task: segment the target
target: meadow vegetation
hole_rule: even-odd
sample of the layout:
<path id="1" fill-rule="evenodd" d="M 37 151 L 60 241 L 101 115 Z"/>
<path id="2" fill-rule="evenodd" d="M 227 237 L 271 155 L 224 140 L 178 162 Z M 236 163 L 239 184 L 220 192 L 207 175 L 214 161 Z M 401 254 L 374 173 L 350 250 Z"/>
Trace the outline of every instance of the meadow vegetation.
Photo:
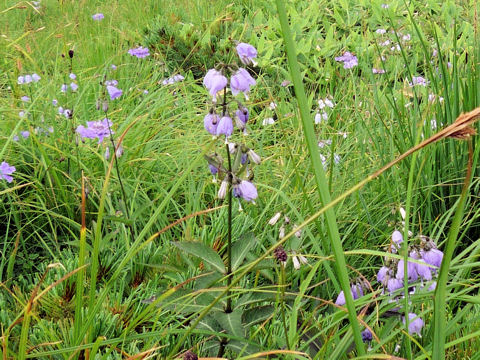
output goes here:
<path id="1" fill-rule="evenodd" d="M 480 311 L 479 282 L 480 222 L 478 153 L 475 122 L 480 115 L 480 56 L 477 1 L 256 0 L 34 1 L 3 0 L 0 9 L 0 348 L 1 359 L 186 359 L 209 358 L 246 359 L 397 359 L 480 359 Z"/>

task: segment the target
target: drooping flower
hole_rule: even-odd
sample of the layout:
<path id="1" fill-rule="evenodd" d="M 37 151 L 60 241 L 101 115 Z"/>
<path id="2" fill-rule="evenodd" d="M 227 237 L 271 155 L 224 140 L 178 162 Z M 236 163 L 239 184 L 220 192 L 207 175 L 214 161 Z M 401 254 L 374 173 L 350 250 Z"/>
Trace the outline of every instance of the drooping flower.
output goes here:
<path id="1" fill-rule="evenodd" d="M 269 221 L 268 224 L 273 226 L 274 225 L 276 224 L 281 216 L 281 212 L 277 212 Z"/>
<path id="2" fill-rule="evenodd" d="M 42 78 L 37 74 L 35 73 L 31 75 L 31 78 L 33 82 L 37 82 Z"/>
<path id="3" fill-rule="evenodd" d="M 421 336 L 421 330 L 424 324 L 423 320 L 414 313 L 410 313 L 408 314 L 409 320 L 408 331 L 410 335 L 416 334 L 420 336 Z M 403 317 L 403 322 L 405 325 L 405 317 Z"/>
<path id="4" fill-rule="evenodd" d="M 358 65 L 358 60 L 356 56 L 347 51 L 340 57 L 335 57 L 335 61 L 342 62 L 343 62 L 344 66 L 345 69 L 349 69 L 354 67 Z"/>
<path id="5" fill-rule="evenodd" d="M 30 100 L 30 97 L 26 96 L 22 96 L 21 99 L 23 102 L 30 102 L 31 98 Z"/>
<path id="6" fill-rule="evenodd" d="M 78 85 L 76 83 L 72 82 L 70 85 L 71 90 L 74 92 L 76 92 L 78 89 Z"/>
<path id="7" fill-rule="evenodd" d="M 389 278 L 387 282 L 387 290 L 391 293 L 403 287 L 403 282 L 400 280 L 396 278 L 392 277 L 393 278 Z"/>
<path id="8" fill-rule="evenodd" d="M 244 180 L 242 180 L 239 184 L 235 185 L 233 189 L 234 196 L 243 198 L 245 200 L 249 202 L 254 201 L 258 196 L 257 190 L 254 184 L 248 181 Z"/>
<path id="9" fill-rule="evenodd" d="M 385 34 L 386 32 L 386 30 L 382 28 L 380 28 L 375 31 L 376 33 L 382 35 L 380 34 Z"/>
<path id="10" fill-rule="evenodd" d="M 7 162 L 3 161 L 0 165 L 0 178 L 4 179 L 5 180 L 9 183 L 10 183 L 13 181 L 13 177 L 9 175 L 14 174 L 12 173 L 16 171 L 16 169 L 14 166 L 10 166 Z"/>
<path id="11" fill-rule="evenodd" d="M 61 92 L 66 93 L 68 89 L 68 85 L 66 84 L 62 84 L 61 88 Z"/>
<path id="12" fill-rule="evenodd" d="M 373 336 L 370 330 L 369 329 L 365 329 L 361 334 L 363 343 L 372 341 L 373 337 Z"/>
<path id="13" fill-rule="evenodd" d="M 400 231 L 396 230 L 392 233 L 391 237 L 392 243 L 391 248 L 391 252 L 396 254 L 401 245 L 403 241 L 403 236 Z"/>
<path id="14" fill-rule="evenodd" d="M 69 77 L 71 80 L 75 80 L 76 79 L 76 75 L 74 73 L 70 73 L 69 76 Z"/>
<path id="15" fill-rule="evenodd" d="M 418 275 L 423 279 L 428 281 L 432 279 L 432 273 L 431 269 L 424 260 L 421 260 L 421 257 L 419 253 L 415 250 L 410 253 L 410 257 L 414 259 L 418 260 L 423 264 L 415 263 L 414 262 L 415 269 Z"/>
<path id="16" fill-rule="evenodd" d="M 173 84 L 177 82 L 180 82 L 184 80 L 184 76 L 177 74 L 162 81 L 162 85 L 166 85 Z"/>
<path id="17" fill-rule="evenodd" d="M 230 78 L 230 85 L 232 93 L 235 96 L 242 91 L 247 99 L 247 94 L 250 90 L 250 86 L 256 85 L 255 79 L 249 74 L 247 70 L 241 68 Z"/>
<path id="18" fill-rule="evenodd" d="M 121 96 L 123 92 L 122 90 L 117 88 L 117 87 L 110 85 L 108 85 L 107 88 L 107 90 L 111 99 L 112 100 L 113 100 Z"/>
<path id="19" fill-rule="evenodd" d="M 232 119 L 228 116 L 223 116 L 220 120 L 216 129 L 216 135 L 224 135 L 227 137 L 231 136 L 233 132 L 234 126 L 233 128 L 233 123 Z"/>
<path id="20" fill-rule="evenodd" d="M 250 65 L 251 64 L 256 65 L 255 61 L 253 59 L 257 57 L 257 51 L 255 47 L 247 43 L 240 43 L 236 46 L 236 50 L 239 56 L 242 63 L 246 65 Z"/>
<path id="21" fill-rule="evenodd" d="M 99 121 L 91 121 L 87 122 L 87 128 L 82 125 L 77 127 L 76 132 L 79 133 L 83 140 L 85 138 L 95 139 L 98 138 L 98 143 L 101 143 L 105 137 L 109 136 L 111 131 L 110 127 L 112 126 L 112 122 L 107 118 Z"/>
<path id="22" fill-rule="evenodd" d="M 204 118 L 204 126 L 207 131 L 214 136 L 217 135 L 217 129 L 219 121 L 218 115 L 214 113 L 208 113 Z"/>
<path id="23" fill-rule="evenodd" d="M 249 112 L 247 108 L 246 107 L 242 107 L 239 109 L 235 111 L 236 118 L 235 116 L 237 127 L 244 131 L 245 127 L 245 126 L 248 121 L 249 117 Z"/>
<path id="24" fill-rule="evenodd" d="M 420 255 L 426 263 L 437 267 L 440 267 L 443 259 L 443 252 L 435 248 L 433 248 L 427 251 L 421 251 Z"/>
<path id="25" fill-rule="evenodd" d="M 144 58 L 150 55 L 149 50 L 148 48 L 145 48 L 141 46 L 140 47 L 129 49 L 128 52 L 131 56 L 134 56 L 138 58 Z"/>
<path id="26" fill-rule="evenodd" d="M 96 21 L 99 21 L 104 19 L 104 15 L 101 13 L 97 13 L 93 15 L 92 14 L 92 19 Z"/>
<path id="27" fill-rule="evenodd" d="M 26 139 L 30 136 L 30 132 L 28 131 L 21 131 L 20 133 L 23 138 Z"/>
<path id="28" fill-rule="evenodd" d="M 385 72 L 385 70 L 383 69 L 376 68 L 372 68 L 372 73 L 375 74 L 384 74 Z"/>
<path id="29" fill-rule="evenodd" d="M 415 281 L 418 279 L 418 275 L 416 267 L 414 263 L 409 261 L 407 261 L 407 276 L 410 282 L 411 281 Z M 400 280 L 403 280 L 405 275 L 404 270 L 404 261 L 403 259 L 398 262 L 397 269 L 396 278 Z"/>
<path id="30" fill-rule="evenodd" d="M 388 267 L 384 266 L 382 266 L 378 272 L 377 275 L 377 280 L 378 282 L 383 283 L 385 280 L 390 271 L 390 270 Z"/>
<path id="31" fill-rule="evenodd" d="M 286 252 L 282 246 L 280 245 L 274 249 L 274 256 L 276 260 L 280 263 L 285 266 L 287 262 L 288 258 L 288 256 Z"/>
<path id="32" fill-rule="evenodd" d="M 275 124 L 275 120 L 273 118 L 269 117 L 270 118 L 265 118 L 262 123 L 263 126 L 266 126 Z"/>
<path id="33" fill-rule="evenodd" d="M 216 70 L 217 69 L 210 69 L 205 76 L 203 82 L 204 85 L 212 96 L 214 99 L 216 96 L 217 92 L 221 91 L 222 90 L 226 87 L 228 81 L 226 77 L 222 75 L 222 73 L 221 72 Z"/>

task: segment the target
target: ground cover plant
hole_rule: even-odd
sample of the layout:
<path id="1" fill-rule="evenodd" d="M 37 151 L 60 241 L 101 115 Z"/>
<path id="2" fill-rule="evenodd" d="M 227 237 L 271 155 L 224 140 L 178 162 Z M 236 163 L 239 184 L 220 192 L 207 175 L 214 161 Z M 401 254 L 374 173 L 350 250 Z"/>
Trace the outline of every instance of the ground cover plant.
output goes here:
<path id="1" fill-rule="evenodd" d="M 186 359 L 209 358 L 240 359 L 348 359 L 353 358 L 478 359 L 480 354 L 479 235 L 477 120 L 480 116 L 478 2 L 458 1 L 235 1 L 131 1 L 6 1 L 0 9 L 0 286 L 0 352 L 3 359 L 112 359 L 131 358 Z"/>

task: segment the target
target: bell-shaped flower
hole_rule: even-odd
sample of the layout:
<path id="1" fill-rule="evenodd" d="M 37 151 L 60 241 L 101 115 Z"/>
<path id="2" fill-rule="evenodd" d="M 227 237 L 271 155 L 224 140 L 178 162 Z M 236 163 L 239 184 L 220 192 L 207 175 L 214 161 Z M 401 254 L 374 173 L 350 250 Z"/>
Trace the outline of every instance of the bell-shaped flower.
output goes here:
<path id="1" fill-rule="evenodd" d="M 403 282 L 400 280 L 396 278 L 389 278 L 387 282 L 387 290 L 391 293 L 403 287 Z"/>
<path id="2" fill-rule="evenodd" d="M 247 43 L 240 43 L 236 46 L 236 50 L 239 56 L 242 63 L 246 65 L 247 65 L 251 64 L 256 65 L 255 61 L 253 59 L 257 57 L 257 51 L 255 47 Z"/>
<path id="3" fill-rule="evenodd" d="M 216 131 L 216 135 L 224 135 L 227 137 L 231 136 L 233 132 L 234 126 L 233 128 L 233 123 L 232 119 L 228 116 L 223 116 L 220 120 L 217 127 Z"/>
<path id="4" fill-rule="evenodd" d="M 386 266 L 382 266 L 377 274 L 377 281 L 381 283 L 383 283 L 384 282 L 386 278 L 389 273 L 390 269 L 387 267 Z"/>
<path id="5" fill-rule="evenodd" d="M 418 260 L 423 264 L 415 263 L 414 264 L 417 273 L 422 279 L 427 280 L 427 281 L 432 279 L 432 273 L 431 269 L 424 260 L 421 260 L 420 254 L 415 250 L 410 253 L 410 257 L 414 259 Z"/>
<path id="6" fill-rule="evenodd" d="M 403 242 L 403 237 L 400 231 L 396 230 L 392 233 L 391 237 L 392 243 L 391 248 L 391 252 L 393 253 L 397 253 L 397 251 L 400 247 L 402 242 Z"/>
<path id="7" fill-rule="evenodd" d="M 240 107 L 235 113 L 235 121 L 238 128 L 243 131 L 245 135 L 247 135 L 246 130 L 246 124 L 249 118 L 249 112 L 247 108 L 245 107 Z"/>
<path id="8" fill-rule="evenodd" d="M 361 334 L 363 343 L 372 341 L 373 337 L 373 336 L 370 330 L 369 329 L 365 329 Z"/>
<path id="9" fill-rule="evenodd" d="M 207 131 L 214 136 L 217 135 L 217 129 L 219 121 L 218 116 L 217 114 L 213 113 L 208 113 L 204 118 L 204 126 Z"/>
<path id="10" fill-rule="evenodd" d="M 230 81 L 230 85 L 232 93 L 234 96 L 241 92 L 243 92 L 246 98 L 251 86 L 256 85 L 255 79 L 249 74 L 247 70 L 240 68 L 232 77 Z"/>
<path id="11" fill-rule="evenodd" d="M 222 73 L 221 72 L 216 70 L 217 69 L 210 69 L 205 76 L 203 82 L 204 85 L 212 96 L 215 99 L 217 92 L 221 91 L 222 90 L 226 87 L 228 81 L 226 77 L 222 75 Z"/>
<path id="12" fill-rule="evenodd" d="M 410 335 L 416 334 L 420 336 L 421 336 L 421 330 L 424 325 L 424 324 L 423 320 L 414 313 L 410 313 L 408 314 L 409 320 L 408 331 Z M 403 322 L 405 325 L 405 317 L 403 317 Z"/>
<path id="13" fill-rule="evenodd" d="M 10 175 L 17 170 L 16 169 L 15 167 L 8 164 L 7 162 L 3 161 L 0 165 L 0 179 L 3 179 L 10 183 L 13 181 L 13 177 L 11 176 Z"/>
<path id="14" fill-rule="evenodd" d="M 240 183 L 234 186 L 234 196 L 243 198 L 245 200 L 249 202 L 253 202 L 258 196 L 258 193 L 256 188 L 254 184 L 248 181 L 244 180 L 243 179 Z"/>
<path id="15" fill-rule="evenodd" d="M 428 264 L 438 267 L 440 267 L 443 259 L 443 252 L 435 248 L 430 249 L 430 250 L 421 252 L 421 255 L 424 261 Z"/>
<path id="16" fill-rule="evenodd" d="M 123 92 L 122 90 L 112 85 L 108 85 L 107 88 L 107 90 L 111 99 L 112 100 L 113 100 L 121 96 Z"/>
<path id="17" fill-rule="evenodd" d="M 413 262 L 407 261 L 407 276 L 410 282 L 411 281 L 415 281 L 418 279 L 418 275 L 415 264 Z M 397 268 L 396 278 L 400 280 L 404 280 L 404 260 L 400 260 L 398 263 Z"/>
<path id="18" fill-rule="evenodd" d="M 110 128 L 112 126 L 112 122 L 107 118 L 100 121 L 93 121 L 87 122 L 87 128 L 82 125 L 77 127 L 76 132 L 83 138 L 81 139 L 88 138 L 93 139 L 98 138 L 98 143 L 101 143 L 105 137 L 109 136 L 110 132 L 113 133 Z"/>

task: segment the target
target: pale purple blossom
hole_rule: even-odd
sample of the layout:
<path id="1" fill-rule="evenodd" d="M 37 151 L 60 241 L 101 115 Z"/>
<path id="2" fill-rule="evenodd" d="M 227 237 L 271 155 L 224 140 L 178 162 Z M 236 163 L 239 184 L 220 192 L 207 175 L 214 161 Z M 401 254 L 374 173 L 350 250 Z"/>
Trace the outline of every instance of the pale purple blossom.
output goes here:
<path id="1" fill-rule="evenodd" d="M 61 92 L 66 93 L 68 89 L 68 85 L 67 84 L 63 84 L 61 87 Z"/>
<path id="2" fill-rule="evenodd" d="M 97 13 L 93 15 L 92 14 L 92 19 L 96 21 L 100 21 L 100 20 L 104 19 L 104 15 L 101 13 Z"/>
<path id="3" fill-rule="evenodd" d="M 41 78 L 38 74 L 34 73 L 31 76 L 32 81 L 34 82 L 38 82 Z"/>
<path id="4" fill-rule="evenodd" d="M 387 290 L 391 293 L 403 287 L 403 282 L 400 280 L 396 278 L 392 277 L 387 280 Z"/>
<path id="5" fill-rule="evenodd" d="M 226 87 L 228 81 L 226 77 L 222 75 L 222 73 L 221 72 L 216 70 L 217 69 L 210 69 L 205 76 L 203 82 L 204 85 L 212 96 L 215 98 L 217 93 L 218 92 L 222 90 Z"/>
<path id="6" fill-rule="evenodd" d="M 33 80 L 32 75 L 26 75 L 25 78 L 25 83 L 28 84 L 32 82 Z"/>
<path id="7" fill-rule="evenodd" d="M 245 43 L 239 43 L 236 47 L 237 54 L 238 54 L 242 63 L 246 65 L 252 64 L 255 65 L 255 61 L 254 60 L 257 56 L 257 51 L 255 47 L 249 44 Z"/>
<path id="8" fill-rule="evenodd" d="M 344 66 L 344 69 L 349 69 L 354 67 L 358 65 L 358 60 L 356 56 L 347 51 L 341 56 L 337 57 L 335 57 L 335 61 L 342 62 L 343 62 Z"/>
<path id="9" fill-rule="evenodd" d="M 372 68 L 372 73 L 375 74 L 384 74 L 385 72 L 385 70 L 383 69 L 376 68 Z"/>
<path id="10" fill-rule="evenodd" d="M 74 73 L 70 73 L 69 76 L 69 77 L 71 80 L 75 80 L 76 79 L 76 75 Z"/>
<path id="11" fill-rule="evenodd" d="M 380 34 L 385 34 L 386 32 L 386 30 L 382 28 L 380 28 L 375 31 L 376 33 L 382 35 Z"/>
<path id="12" fill-rule="evenodd" d="M 427 251 L 421 251 L 421 256 L 426 263 L 437 267 L 440 267 L 443 259 L 443 252 L 435 248 L 433 248 Z"/>
<path id="13" fill-rule="evenodd" d="M 121 96 L 123 92 L 122 90 L 117 88 L 117 87 L 108 85 L 110 86 L 107 86 L 107 90 L 111 99 L 112 100 L 113 100 Z"/>
<path id="14" fill-rule="evenodd" d="M 390 273 L 390 269 L 388 267 L 384 266 L 382 266 L 378 272 L 377 275 L 377 281 L 381 283 L 383 283 L 389 274 Z"/>
<path id="15" fill-rule="evenodd" d="M 118 81 L 114 79 L 112 80 L 106 80 L 104 84 L 106 85 L 104 86 L 116 86 L 118 85 Z"/>
<path id="16" fill-rule="evenodd" d="M 23 102 L 30 102 L 31 98 L 30 100 L 30 97 L 26 96 L 22 96 L 21 99 Z"/>
<path id="17" fill-rule="evenodd" d="M 229 116 L 225 115 L 220 120 L 216 129 L 216 135 L 224 135 L 227 137 L 231 136 L 233 132 L 234 127 L 233 126 L 233 122 L 231 118 Z"/>
<path id="18" fill-rule="evenodd" d="M 107 118 L 99 121 L 91 121 L 87 122 L 87 128 L 82 125 L 77 127 L 76 132 L 80 134 L 82 140 L 86 138 L 94 139 L 98 139 L 98 143 L 101 143 L 105 137 L 109 136 L 111 131 L 110 127 L 112 126 L 112 122 Z"/>
<path id="19" fill-rule="evenodd" d="M 230 85 L 232 93 L 234 96 L 241 92 L 243 92 L 246 98 L 251 86 L 256 85 L 255 79 L 249 74 L 247 70 L 241 68 L 230 78 Z"/>
<path id="20" fill-rule="evenodd" d="M 217 129 L 219 121 L 219 118 L 217 114 L 213 113 L 214 114 L 208 113 L 204 118 L 204 126 L 207 131 L 211 134 L 215 136 L 217 133 Z"/>
<path id="21" fill-rule="evenodd" d="M 0 178 L 2 178 L 8 182 L 9 183 L 11 183 L 13 181 L 13 177 L 9 175 L 14 174 L 12 173 L 16 171 L 16 169 L 14 166 L 10 166 L 7 162 L 3 161 L 0 165 Z"/>
<path id="22" fill-rule="evenodd" d="M 247 201 L 248 202 L 253 202 L 258 196 L 257 190 L 254 184 L 248 181 L 244 180 L 243 180 L 239 183 L 241 184 L 234 185 L 233 190 L 233 192 L 236 197 L 240 197 Z"/>
<path id="23" fill-rule="evenodd" d="M 177 74 L 169 78 L 165 79 L 162 81 L 162 85 L 167 85 L 172 84 L 183 81 L 184 80 L 184 76 L 180 75 L 181 74 Z"/>
<path id="24" fill-rule="evenodd" d="M 23 138 L 26 139 L 30 136 L 30 132 L 28 131 L 21 131 L 20 133 Z"/>
<path id="25" fill-rule="evenodd" d="M 52 102 L 53 106 L 57 106 L 58 105 L 58 101 L 55 99 L 53 99 Z"/>
<path id="26" fill-rule="evenodd" d="M 416 334 L 420 336 L 421 336 L 421 330 L 424 325 L 424 324 L 423 320 L 414 313 L 409 313 L 408 316 L 409 320 L 408 331 L 410 335 Z M 404 325 L 406 323 L 405 318 L 406 317 L 403 317 L 403 321 Z"/>
<path id="27" fill-rule="evenodd" d="M 111 67 L 112 70 L 116 70 L 117 68 L 118 67 L 114 64 L 112 64 Z"/>
<path id="28" fill-rule="evenodd" d="M 408 261 L 407 262 L 407 276 L 409 281 L 415 281 L 418 279 L 418 275 L 415 263 Z M 403 281 L 405 273 L 404 268 L 404 261 L 403 259 L 398 262 L 397 269 L 396 278 Z"/>
<path id="29" fill-rule="evenodd" d="M 424 77 L 420 76 L 412 76 L 412 81 L 410 84 L 410 86 L 415 86 L 417 85 L 426 87 L 429 83 L 429 81 L 427 81 Z"/>
<path id="30" fill-rule="evenodd" d="M 130 49 L 128 52 L 131 56 L 135 56 L 138 58 L 144 58 L 150 55 L 149 50 L 148 48 L 145 48 L 141 46 L 139 47 Z"/>
<path id="31" fill-rule="evenodd" d="M 76 92 L 78 89 L 78 85 L 76 83 L 72 82 L 70 85 L 71 90 L 74 92 Z"/>

